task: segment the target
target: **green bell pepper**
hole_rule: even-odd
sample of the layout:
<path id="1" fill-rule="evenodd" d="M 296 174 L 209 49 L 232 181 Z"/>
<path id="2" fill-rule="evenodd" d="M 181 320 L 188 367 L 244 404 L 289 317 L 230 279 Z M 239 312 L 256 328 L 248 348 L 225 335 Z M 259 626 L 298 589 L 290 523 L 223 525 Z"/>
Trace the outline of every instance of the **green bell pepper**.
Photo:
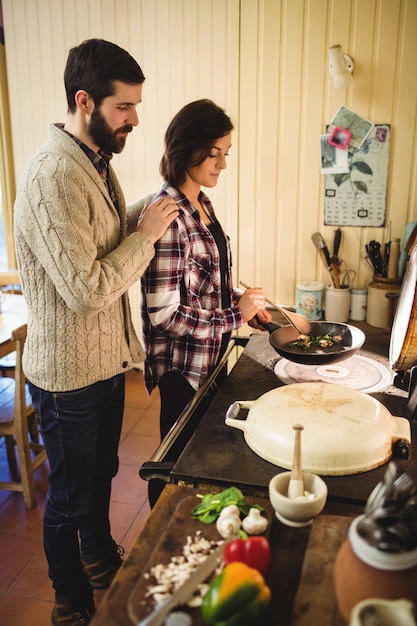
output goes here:
<path id="1" fill-rule="evenodd" d="M 203 599 L 202 609 L 202 615 L 207 624 L 217 626 L 248 626 L 260 623 L 259 619 L 265 614 L 270 602 L 271 592 L 260 572 L 242 562 L 234 562 L 225 566 L 220 574 L 213 579 Z"/>

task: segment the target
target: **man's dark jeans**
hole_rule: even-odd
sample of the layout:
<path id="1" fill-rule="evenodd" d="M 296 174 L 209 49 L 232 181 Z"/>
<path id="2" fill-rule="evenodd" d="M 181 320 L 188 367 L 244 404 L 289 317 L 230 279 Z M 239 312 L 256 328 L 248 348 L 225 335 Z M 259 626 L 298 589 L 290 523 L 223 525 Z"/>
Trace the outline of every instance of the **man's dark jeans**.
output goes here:
<path id="1" fill-rule="evenodd" d="M 125 376 L 123 374 L 78 390 L 63 392 L 48 392 L 28 383 L 51 469 L 44 518 L 44 547 L 49 566 L 49 572 L 57 597 L 82 602 L 92 598 L 92 591 L 80 560 L 80 549 L 86 554 L 102 555 L 114 551 L 115 545 L 110 533 L 109 511 L 111 483 L 118 470 L 118 446 L 120 438 L 124 406 Z"/>

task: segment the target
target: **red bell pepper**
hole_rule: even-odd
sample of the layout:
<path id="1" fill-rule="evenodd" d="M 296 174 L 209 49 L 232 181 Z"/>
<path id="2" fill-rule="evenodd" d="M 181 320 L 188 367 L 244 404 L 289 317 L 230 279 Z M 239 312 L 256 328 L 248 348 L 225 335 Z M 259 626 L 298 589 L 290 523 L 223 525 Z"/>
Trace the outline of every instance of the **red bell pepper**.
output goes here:
<path id="1" fill-rule="evenodd" d="M 264 536 L 251 536 L 247 538 L 238 538 L 228 542 L 224 547 L 223 558 L 226 564 L 234 562 L 242 562 L 257 570 L 263 574 L 265 574 L 271 562 L 271 553 L 268 541 Z"/>

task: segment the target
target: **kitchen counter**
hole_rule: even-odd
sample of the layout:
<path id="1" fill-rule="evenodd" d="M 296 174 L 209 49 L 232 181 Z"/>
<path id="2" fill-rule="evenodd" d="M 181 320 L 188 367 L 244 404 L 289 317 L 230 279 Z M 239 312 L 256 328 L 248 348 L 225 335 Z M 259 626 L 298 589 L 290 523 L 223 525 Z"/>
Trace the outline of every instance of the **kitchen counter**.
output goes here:
<path id="1" fill-rule="evenodd" d="M 239 359 L 203 416 L 193 434 L 169 468 L 169 481 L 191 485 L 206 483 L 226 486 L 232 484 L 248 490 L 265 491 L 272 476 L 282 469 L 260 457 L 246 444 L 243 431 L 225 425 L 225 413 L 234 402 L 255 400 L 269 391 L 283 385 L 274 372 L 274 367 L 280 357 L 269 344 L 268 334 L 253 334 Z M 343 476 L 323 476 L 329 490 L 329 497 L 342 500 L 350 500 L 357 503 L 364 503 L 374 485 L 382 479 L 386 466 L 385 464 L 363 473 Z M 383 390 L 370 394 L 384 405 L 393 415 L 406 417 L 407 393 L 393 385 L 390 379 Z M 387 347 L 385 334 L 368 332 L 365 344 L 358 354 L 370 357 L 386 365 L 388 361 L 384 353 Z M 411 454 L 409 458 L 402 458 L 401 454 L 408 451 L 400 449 L 397 461 L 399 468 L 417 476 L 417 454 Z M 417 422 L 412 420 L 412 438 L 417 442 Z M 377 341 L 381 334 L 384 343 Z"/>
<path id="2" fill-rule="evenodd" d="M 269 501 L 264 494 L 253 499 L 265 507 L 271 521 L 270 525 L 269 538 L 273 556 L 273 564 L 266 578 L 272 590 L 271 605 L 262 626 L 346 626 L 346 622 L 339 613 L 335 596 L 332 576 L 334 560 L 338 549 L 345 537 L 351 521 L 362 512 L 362 508 L 349 504 L 335 505 L 329 501 L 321 515 L 316 518 L 312 526 L 296 529 L 285 526 L 274 517 Z M 108 592 L 92 622 L 92 626 L 121 626 L 136 625 L 147 613 L 143 605 L 144 593 L 148 583 L 143 576 L 153 564 L 168 563 L 170 557 L 168 535 L 179 546 L 198 527 L 206 537 L 206 526 L 183 515 L 179 524 L 176 518 L 178 508 L 184 503 L 189 511 L 198 501 L 195 494 L 207 491 L 207 487 L 196 489 L 171 484 L 166 486 L 150 517 Z M 193 626 L 203 626 L 203 622 L 198 609 L 190 611 L 193 618 Z"/>
<path id="3" fill-rule="evenodd" d="M 144 604 L 147 582 L 144 577 L 151 565 L 166 562 L 196 529 L 196 524 L 204 533 L 210 530 L 187 514 L 198 501 L 197 494 L 218 491 L 230 485 L 240 486 L 245 496 L 264 506 L 270 520 L 269 535 L 274 562 L 267 578 L 272 590 L 272 605 L 262 626 L 346 626 L 346 622 L 338 612 L 333 583 L 334 559 L 352 520 L 363 512 L 363 505 L 375 484 L 381 480 L 386 466 L 354 476 L 324 477 L 329 487 L 329 497 L 323 511 L 314 521 L 311 527 L 289 528 L 277 520 L 269 502 L 267 488 L 270 477 L 282 470 L 258 457 L 242 440 L 242 432 L 224 426 L 225 412 L 232 401 L 253 399 L 281 384 L 274 372 L 274 364 L 279 357 L 271 347 L 265 334 L 254 334 L 211 404 L 206 409 L 197 429 L 178 458 L 165 463 L 171 483 L 167 485 L 93 620 L 93 626 L 135 626 L 150 608 Z M 389 333 L 358 323 L 367 336 L 361 353 L 387 365 L 388 361 Z M 374 395 L 396 415 L 406 416 L 407 393 L 391 384 Z M 397 462 L 413 476 L 417 476 L 417 454 L 411 454 L 411 458 Z M 199 626 L 203 624 L 198 610 L 194 610 L 193 625 Z M 416 441 L 416 421 L 412 420 L 412 438 Z"/>

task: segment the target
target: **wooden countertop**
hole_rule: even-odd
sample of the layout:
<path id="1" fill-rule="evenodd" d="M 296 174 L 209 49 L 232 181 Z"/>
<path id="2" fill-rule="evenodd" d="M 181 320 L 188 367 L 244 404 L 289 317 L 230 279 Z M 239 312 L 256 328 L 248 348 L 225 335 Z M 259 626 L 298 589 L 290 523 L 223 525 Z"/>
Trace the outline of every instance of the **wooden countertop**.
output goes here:
<path id="1" fill-rule="evenodd" d="M 334 559 L 340 545 L 347 535 L 347 531 L 352 519 L 361 513 L 362 509 L 354 505 L 327 503 L 323 513 L 315 519 L 311 527 L 293 529 L 284 525 L 276 519 L 266 494 L 245 494 L 264 506 L 271 521 L 269 538 L 273 554 L 273 564 L 266 579 L 272 590 L 272 602 L 263 626 L 311 626 L 316 623 L 322 626 L 346 626 L 346 622 L 339 614 L 334 592 L 332 575 Z M 156 561 L 168 563 L 171 555 L 167 548 L 172 540 L 178 545 L 184 545 L 187 536 L 194 533 L 197 527 L 204 534 L 213 530 L 182 513 L 180 524 L 176 518 L 182 503 L 186 503 L 187 509 L 198 502 L 195 494 L 207 491 L 214 492 L 215 488 L 203 485 L 197 489 L 171 484 L 166 486 L 157 504 L 102 603 L 92 622 L 92 626 L 125 626 L 135 624 L 147 614 L 143 606 L 144 590 L 147 583 L 142 577 Z M 201 626 L 204 622 L 195 608 L 192 612 L 194 626 Z M 167 542 L 162 540 L 168 536 L 172 539 Z"/>

